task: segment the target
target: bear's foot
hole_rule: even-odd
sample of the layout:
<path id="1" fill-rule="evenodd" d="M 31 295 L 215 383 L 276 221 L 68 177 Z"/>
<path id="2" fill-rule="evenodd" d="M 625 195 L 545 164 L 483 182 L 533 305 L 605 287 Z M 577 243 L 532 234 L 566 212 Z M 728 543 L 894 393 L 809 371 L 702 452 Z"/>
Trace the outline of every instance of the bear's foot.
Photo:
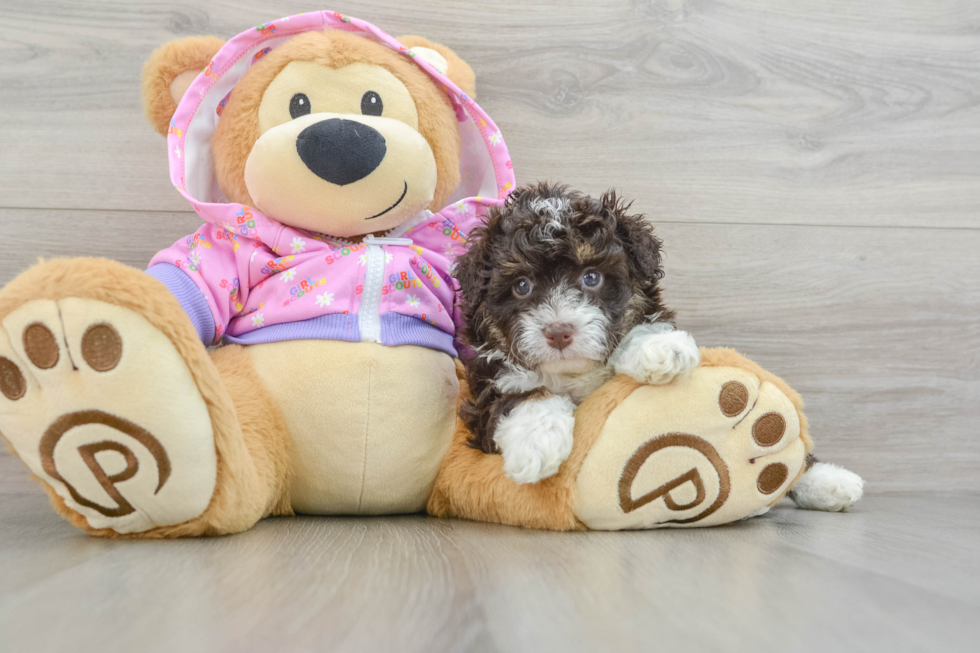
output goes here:
<path id="1" fill-rule="evenodd" d="M 516 484 L 504 473 L 502 456 L 485 454 L 467 446 L 469 434 L 460 420 L 428 505 L 429 513 L 443 518 L 452 516 L 551 530 L 608 530 L 708 526 L 731 522 L 762 514 L 779 501 L 800 477 L 811 446 L 800 397 L 785 382 L 730 349 L 701 349 L 701 365 L 666 385 L 644 385 L 623 374 L 612 379 L 584 401 L 575 412 L 574 448 L 555 475 L 532 484 Z M 469 391 L 462 382 L 463 397 Z"/>
<path id="2" fill-rule="evenodd" d="M 798 409 L 780 387 L 744 368 L 703 366 L 665 386 L 634 386 L 621 377 L 626 396 L 610 413 L 584 459 L 576 480 L 575 516 L 590 528 L 608 530 L 715 525 L 762 514 L 783 496 L 804 468 L 806 452 Z"/>
<path id="3" fill-rule="evenodd" d="M 108 529 L 120 534 L 138 533 L 186 522 L 201 515 L 208 507 L 216 486 L 217 460 L 212 422 L 207 406 L 188 367 L 170 339 L 137 312 L 103 301 L 71 297 L 58 300 L 40 299 L 26 302 L 5 315 L 0 332 L 0 430 L 26 465 L 62 499 L 65 507 L 83 517 L 90 529 Z"/>

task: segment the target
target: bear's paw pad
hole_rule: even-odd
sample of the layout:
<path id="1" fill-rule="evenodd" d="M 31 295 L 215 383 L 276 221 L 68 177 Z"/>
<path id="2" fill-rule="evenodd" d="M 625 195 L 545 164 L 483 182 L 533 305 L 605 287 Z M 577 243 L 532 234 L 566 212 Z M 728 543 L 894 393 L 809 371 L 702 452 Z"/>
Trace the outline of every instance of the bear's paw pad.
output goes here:
<path id="1" fill-rule="evenodd" d="M 742 369 L 731 367 L 702 367 L 666 386 L 641 385 L 613 410 L 585 459 L 576 481 L 576 516 L 590 528 L 605 530 L 715 525 L 761 514 L 787 489 L 803 467 L 805 455 L 799 416 L 791 400 L 775 386 Z"/>
<path id="2" fill-rule="evenodd" d="M 58 301 L 34 300 L 17 308 L 4 319 L 0 335 L 0 430 L 32 472 L 55 490 L 69 508 L 84 516 L 92 528 L 131 533 L 181 523 L 205 512 L 215 487 L 217 461 L 210 415 L 187 365 L 168 338 L 137 313 L 121 307 L 94 300 L 71 298 Z"/>

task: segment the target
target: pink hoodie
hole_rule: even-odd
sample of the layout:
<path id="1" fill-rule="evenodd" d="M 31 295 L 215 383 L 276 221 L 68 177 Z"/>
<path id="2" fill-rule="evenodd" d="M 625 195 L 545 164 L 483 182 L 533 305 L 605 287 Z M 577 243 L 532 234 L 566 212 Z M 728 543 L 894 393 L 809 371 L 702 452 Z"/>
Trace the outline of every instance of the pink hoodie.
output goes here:
<path id="1" fill-rule="evenodd" d="M 456 282 L 451 275 L 454 258 L 465 250 L 468 235 L 489 205 L 500 203 L 515 186 L 511 162 L 499 130 L 476 103 L 426 61 L 368 22 L 325 11 L 288 17 L 247 30 L 227 42 L 189 88 L 173 116 L 168 139 L 171 180 L 205 222 L 199 230 L 153 257 L 148 272 L 168 286 L 184 307 L 206 345 L 224 341 L 247 344 L 299 339 L 328 339 L 425 346 L 456 355 L 453 339 L 459 319 Z M 408 56 L 448 94 L 456 110 L 462 143 L 461 181 L 448 206 L 435 214 L 425 211 L 381 238 L 370 237 L 358 244 L 285 225 L 251 207 L 226 201 L 216 184 L 208 148 L 225 99 L 248 68 L 281 42 L 305 31 L 338 28 L 381 43 Z"/>

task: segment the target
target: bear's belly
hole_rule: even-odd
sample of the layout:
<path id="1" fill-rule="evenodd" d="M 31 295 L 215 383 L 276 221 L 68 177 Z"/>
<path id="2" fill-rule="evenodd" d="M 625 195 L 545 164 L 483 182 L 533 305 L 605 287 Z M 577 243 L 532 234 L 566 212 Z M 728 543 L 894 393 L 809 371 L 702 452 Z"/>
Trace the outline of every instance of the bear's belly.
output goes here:
<path id="1" fill-rule="evenodd" d="M 424 510 L 437 473 L 453 434 L 459 388 L 454 360 L 445 353 L 416 346 L 388 347 L 376 344 L 320 340 L 305 340 L 256 345 L 247 348 L 256 369 L 282 410 L 292 439 L 290 497 L 294 512 L 310 514 L 375 514 L 415 512 Z"/>

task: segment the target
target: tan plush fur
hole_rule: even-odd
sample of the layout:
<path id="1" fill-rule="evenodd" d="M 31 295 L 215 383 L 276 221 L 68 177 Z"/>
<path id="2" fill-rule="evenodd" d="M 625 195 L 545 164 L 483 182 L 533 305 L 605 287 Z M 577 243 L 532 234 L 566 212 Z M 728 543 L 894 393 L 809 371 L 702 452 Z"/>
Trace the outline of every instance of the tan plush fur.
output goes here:
<path id="1" fill-rule="evenodd" d="M 452 357 L 442 352 L 418 346 L 385 347 L 370 343 L 323 340 L 310 341 L 292 340 L 244 348 L 259 375 L 268 381 L 269 393 L 285 415 L 291 446 L 290 502 L 293 510 L 307 514 L 386 514 L 423 511 L 452 435 L 459 391 Z"/>
<path id="2" fill-rule="evenodd" d="M 244 180 L 245 163 L 259 134 L 258 109 L 266 88 L 287 64 L 294 61 L 307 61 L 330 67 L 338 68 L 357 62 L 376 64 L 391 72 L 407 87 L 415 102 L 419 118 L 419 131 L 427 140 L 433 152 L 437 168 L 438 179 L 431 208 L 436 211 L 442 209 L 459 183 L 460 140 L 454 111 L 448 98 L 425 73 L 403 55 L 360 37 L 337 31 L 308 33 L 297 36 L 271 51 L 263 60 L 261 65 L 254 66 L 239 82 L 229 98 L 212 140 L 216 171 L 221 189 L 231 201 L 253 205 Z"/>
<path id="3" fill-rule="evenodd" d="M 40 263 L 22 274 L 0 291 L 0 321 L 24 303 L 37 299 L 87 298 L 112 303 L 140 314 L 169 339 L 185 361 L 210 412 L 218 457 L 216 488 L 209 507 L 201 516 L 185 523 L 132 535 L 121 535 L 113 531 L 91 529 L 84 518 L 68 508 L 49 486 L 43 484 L 55 509 L 73 524 L 100 536 L 118 538 L 158 538 L 231 533 L 247 529 L 262 517 L 272 512 L 287 512 L 281 505 L 289 500 L 281 494 L 287 479 L 285 437 L 282 419 L 244 355 L 233 348 L 211 359 L 177 301 L 162 283 L 135 269 L 109 259 L 58 259 Z"/>
<path id="4" fill-rule="evenodd" d="M 292 515 L 289 491 L 291 477 L 290 456 L 291 440 L 284 415 L 256 369 L 245 347 L 238 345 L 227 345 L 211 352 L 211 359 L 217 369 L 228 394 L 232 397 L 246 447 L 254 464 L 258 478 L 256 489 L 262 491 L 261 516 L 274 515 Z"/>
<path id="5" fill-rule="evenodd" d="M 577 477 L 587 454 L 600 435 L 611 413 L 641 385 L 627 376 L 617 376 L 588 398 L 577 410 L 573 450 L 557 474 L 536 484 L 519 485 L 504 477 L 502 456 L 485 454 L 467 446 L 468 433 L 459 419 L 451 448 L 445 459 L 428 506 L 429 513 L 441 517 L 456 517 L 535 528 L 563 531 L 587 529 L 574 515 L 574 490 Z M 800 415 L 801 437 L 807 452 L 813 447 L 806 430 L 806 419 L 802 411 L 803 403 L 799 395 L 782 380 L 731 349 L 701 349 L 702 365 L 743 369 L 774 385 L 788 397 Z M 465 399 L 468 388 L 461 376 L 461 401 Z M 773 499 L 772 506 L 785 495 L 785 490 Z"/>
<path id="6" fill-rule="evenodd" d="M 170 121 L 177 107 L 171 95 L 170 85 L 178 75 L 189 71 L 200 72 L 224 44 L 224 40 L 211 36 L 195 36 L 172 41 L 155 50 L 144 66 L 142 78 L 142 99 L 146 117 L 157 132 L 166 136 Z"/>

